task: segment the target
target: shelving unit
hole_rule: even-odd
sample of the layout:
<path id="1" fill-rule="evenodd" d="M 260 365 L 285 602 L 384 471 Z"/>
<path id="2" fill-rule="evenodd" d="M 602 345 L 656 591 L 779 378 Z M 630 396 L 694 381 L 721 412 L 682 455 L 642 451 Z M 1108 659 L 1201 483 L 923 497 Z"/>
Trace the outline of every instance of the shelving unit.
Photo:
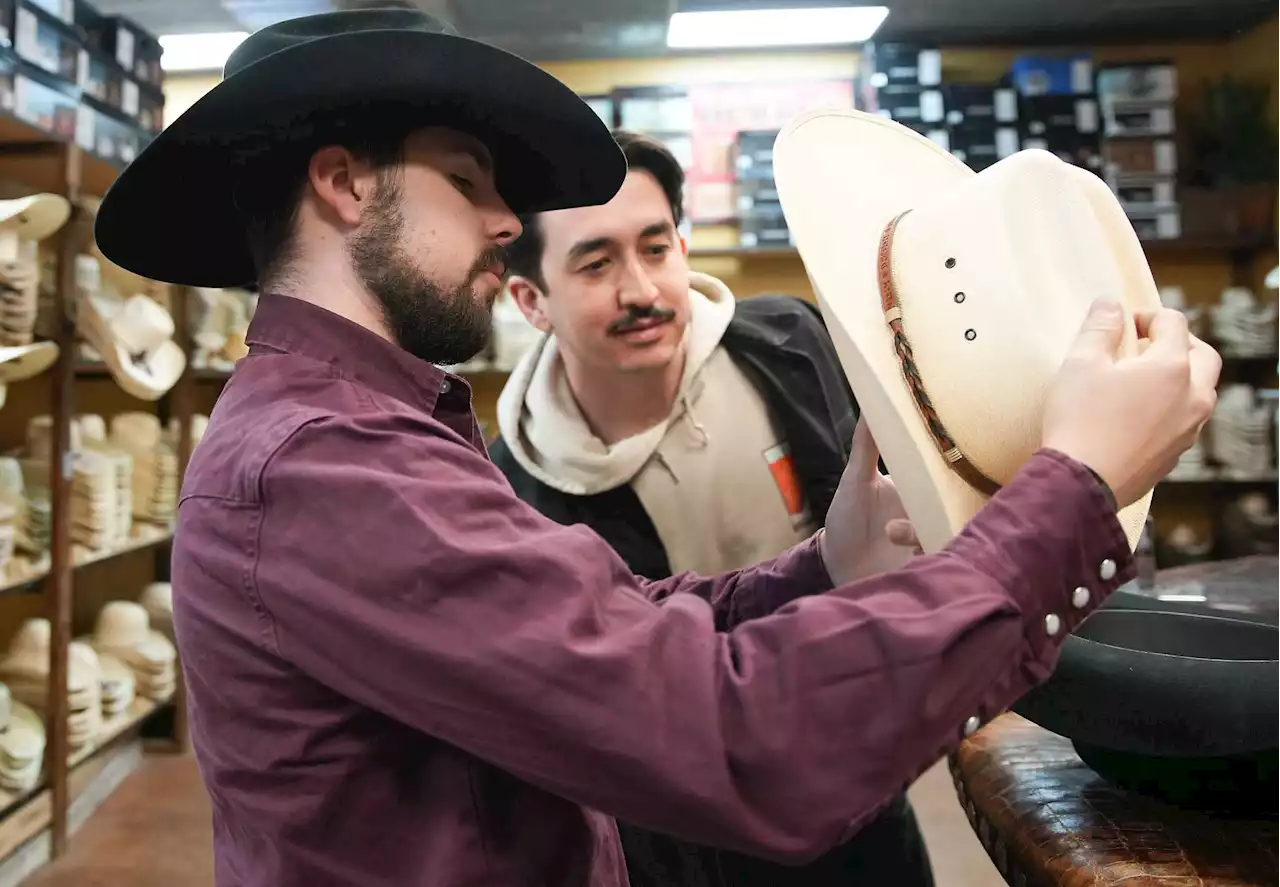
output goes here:
<path id="1" fill-rule="evenodd" d="M 172 711 L 172 734 L 147 747 L 178 751 L 187 746 L 181 680 L 175 698 L 162 704 L 139 696 L 125 713 L 105 719 L 90 744 L 71 749 L 68 739 L 69 700 L 65 689 L 69 670 L 68 644 L 86 628 L 76 603 L 132 597 L 131 589 L 107 587 L 85 588 L 77 601 L 76 579 L 82 569 L 108 570 L 153 553 L 152 575 L 166 579 L 171 527 L 134 521 L 129 541 L 108 549 L 91 550 L 72 544 L 71 424 L 79 412 L 98 412 L 84 385 L 111 379 L 104 366 L 81 363 L 74 314 L 76 297 L 75 262 L 92 244 L 92 215 L 83 200 L 103 196 L 124 165 L 158 128 L 164 100 L 158 79 L 158 44 L 151 59 L 149 38 L 123 19 L 105 19 L 79 0 L 66 6 L 76 22 L 56 23 L 49 12 L 37 9 L 37 17 L 86 55 L 78 81 L 58 84 L 58 101 L 72 108 L 70 128 L 64 106 L 49 119 L 10 101 L 0 116 L 0 179 L 7 198 L 45 192 L 63 195 L 72 205 L 66 224 L 40 247 L 56 257 L 56 280 L 51 301 L 40 305 L 47 338 L 59 346 L 58 360 L 46 374 L 9 387 L 8 401 L 0 416 L 4 440 L 13 443 L 32 414 L 45 413 L 51 417 L 52 454 L 49 479 L 52 532 L 47 556 L 0 582 L 0 643 L 6 642 L 23 619 L 43 616 L 50 624 L 48 703 L 44 709 L 45 753 L 41 778 L 28 792 L 0 791 L 0 884 L 15 883 L 44 863 L 65 853 L 73 830 L 139 762 L 143 731 L 159 712 Z M 190 446 L 190 418 L 176 389 L 154 403 L 135 400 L 113 386 L 113 393 L 138 411 L 158 410 L 161 421 L 179 418 L 178 470 L 185 466 Z M 5 80 L 0 87 L 11 90 L 18 75 L 38 81 L 49 72 L 31 64 L 18 40 L 16 46 L 0 45 Z M 126 112 L 112 106 L 123 82 L 125 95 L 141 87 L 144 110 L 132 130 Z M 93 42 L 93 34 L 110 44 L 117 27 L 133 30 L 134 64 L 124 64 L 123 54 Z M 185 292 L 169 292 L 176 330 L 186 331 Z M 0 6 L 22 14 L 29 6 L 22 0 L 9 0 Z M 93 71 L 115 84 L 111 97 L 94 78 Z"/>

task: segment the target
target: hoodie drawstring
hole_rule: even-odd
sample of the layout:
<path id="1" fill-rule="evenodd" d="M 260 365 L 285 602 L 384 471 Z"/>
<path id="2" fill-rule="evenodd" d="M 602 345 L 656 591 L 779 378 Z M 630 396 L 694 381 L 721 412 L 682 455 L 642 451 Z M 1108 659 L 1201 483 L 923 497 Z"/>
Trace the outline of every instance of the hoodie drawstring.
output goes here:
<path id="1" fill-rule="evenodd" d="M 709 435 L 704 426 L 699 421 L 694 414 L 691 401 L 688 393 L 682 394 L 683 410 L 684 415 L 692 428 L 696 433 L 699 445 L 704 448 L 709 445 Z"/>

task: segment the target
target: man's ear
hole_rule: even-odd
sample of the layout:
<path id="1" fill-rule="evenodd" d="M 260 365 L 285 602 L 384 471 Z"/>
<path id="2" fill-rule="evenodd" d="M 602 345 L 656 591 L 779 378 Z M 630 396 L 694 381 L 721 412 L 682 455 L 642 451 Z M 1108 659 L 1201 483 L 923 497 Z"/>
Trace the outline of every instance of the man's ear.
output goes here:
<path id="1" fill-rule="evenodd" d="M 688 254 L 688 241 L 682 234 L 678 236 L 681 249 L 683 255 L 687 258 Z"/>
<path id="2" fill-rule="evenodd" d="M 312 155 L 308 165 L 308 179 L 321 205 L 329 212 L 335 214 L 342 223 L 352 226 L 359 224 L 362 213 L 372 196 L 377 177 L 353 156 L 348 149 L 335 145 L 322 147 Z"/>
<path id="3" fill-rule="evenodd" d="M 537 284 L 525 277 L 513 274 L 508 280 L 507 287 L 512 299 L 532 326 L 544 334 L 553 332 L 550 321 L 542 307 L 543 294 Z"/>

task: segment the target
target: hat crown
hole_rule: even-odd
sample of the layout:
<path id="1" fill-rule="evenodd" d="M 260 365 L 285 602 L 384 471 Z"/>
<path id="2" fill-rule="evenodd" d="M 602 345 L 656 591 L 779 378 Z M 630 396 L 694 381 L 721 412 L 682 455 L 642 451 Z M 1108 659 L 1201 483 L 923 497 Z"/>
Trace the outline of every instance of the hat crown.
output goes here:
<path id="1" fill-rule="evenodd" d="M 95 630 L 96 641 L 107 648 L 124 647 L 132 647 L 145 643 L 150 629 L 148 612 L 139 603 L 116 600 L 108 603 L 100 610 Z"/>
<path id="2" fill-rule="evenodd" d="M 222 77 L 228 78 L 256 62 L 280 51 L 317 40 L 370 31 L 412 31 L 450 36 L 460 36 L 457 30 L 447 22 L 421 10 L 402 8 L 375 8 L 329 12 L 289 19 L 265 27 L 251 34 L 240 43 L 227 59 Z"/>
<path id="3" fill-rule="evenodd" d="M 1026 150 L 1005 159 L 911 210 L 898 224 L 892 244 L 892 276 L 902 309 L 902 322 L 923 387 L 944 426 L 965 458 L 997 484 L 1007 484 L 1039 447 L 1044 394 L 1070 348 L 1093 300 L 1108 297 L 1126 304 L 1137 287 L 1155 293 L 1156 285 L 1130 224 L 1108 186 L 1095 175 L 1041 150 Z M 1124 350 L 1131 354 L 1137 347 L 1132 324 L 1127 324 Z"/>

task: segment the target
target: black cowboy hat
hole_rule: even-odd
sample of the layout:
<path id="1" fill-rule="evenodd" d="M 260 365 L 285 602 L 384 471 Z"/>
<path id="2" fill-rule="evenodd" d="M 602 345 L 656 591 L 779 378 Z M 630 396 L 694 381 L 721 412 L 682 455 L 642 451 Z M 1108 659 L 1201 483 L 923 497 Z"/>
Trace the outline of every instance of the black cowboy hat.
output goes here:
<path id="1" fill-rule="evenodd" d="M 1276 764 L 1280 715 L 1277 650 L 1280 634 L 1274 622 L 1264 617 L 1228 618 L 1205 609 L 1118 592 L 1119 599 L 1091 614 L 1063 644 L 1057 666 L 1049 679 L 1014 703 L 1013 711 L 1072 742 L 1082 759 L 1107 780 L 1176 804 L 1227 813 L 1274 813 L 1277 795 Z"/>
<path id="2" fill-rule="evenodd" d="M 374 9 L 327 13 L 285 21 L 259 30 L 243 41 L 226 62 L 223 80 L 162 131 L 121 174 L 104 197 L 94 225 L 96 242 L 107 259 L 143 277 L 171 283 L 212 287 L 241 286 L 254 282 L 255 272 L 234 193 L 244 153 L 266 154 L 322 145 L 333 119 L 387 119 L 454 128 L 480 139 L 493 156 L 498 190 L 513 212 L 526 213 L 605 203 L 618 191 L 626 174 L 626 161 L 602 119 L 566 86 L 531 63 L 495 47 L 459 36 L 449 25 L 423 12 L 406 9 Z"/>

